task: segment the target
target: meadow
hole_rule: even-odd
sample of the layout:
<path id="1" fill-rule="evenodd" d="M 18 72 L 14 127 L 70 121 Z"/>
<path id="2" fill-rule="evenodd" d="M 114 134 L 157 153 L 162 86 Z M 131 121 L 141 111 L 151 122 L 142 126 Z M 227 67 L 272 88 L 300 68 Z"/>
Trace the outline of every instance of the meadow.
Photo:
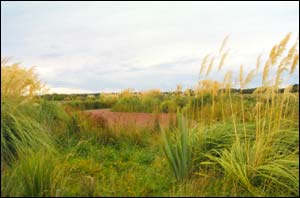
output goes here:
<path id="1" fill-rule="evenodd" d="M 220 72 L 226 63 L 227 52 L 226 37 L 217 53 L 204 56 L 199 69 L 199 81 L 194 88 L 183 90 L 179 84 L 174 92 L 161 92 L 158 88 L 138 93 L 129 88 L 118 94 L 83 94 L 79 95 L 46 94 L 43 83 L 39 80 L 33 68 L 29 69 L 22 68 L 18 63 L 10 63 L 6 57 L 1 57 L 1 196 L 143 196 L 286 196 L 299 197 L 299 86 L 285 84 L 297 71 L 299 59 L 298 38 L 295 42 L 290 40 L 291 32 L 273 46 L 264 61 L 263 55 L 258 56 L 256 68 L 245 74 L 243 65 L 239 66 L 239 73 L 228 70 L 221 82 L 207 78 L 214 67 Z M 151 126 L 141 127 L 135 124 L 125 125 L 117 121 L 109 124 L 106 117 L 94 117 L 88 112 L 92 109 L 110 109 L 110 112 L 137 113 L 147 113 L 155 117 L 163 113 L 176 116 L 176 120 L 170 119 L 167 126 L 162 127 L 159 120 L 155 119 Z M 255 79 L 259 79 L 261 86 L 251 89 L 247 86 Z"/>

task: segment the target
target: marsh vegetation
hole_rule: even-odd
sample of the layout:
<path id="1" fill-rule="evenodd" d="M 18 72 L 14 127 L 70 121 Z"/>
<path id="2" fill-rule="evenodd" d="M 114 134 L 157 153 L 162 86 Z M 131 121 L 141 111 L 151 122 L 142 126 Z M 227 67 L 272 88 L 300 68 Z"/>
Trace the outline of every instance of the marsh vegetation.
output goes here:
<path id="1" fill-rule="evenodd" d="M 104 94 L 89 96 L 83 95 L 79 96 L 39 95 L 43 89 L 43 85 L 38 79 L 33 69 L 24 69 L 18 64 L 10 63 L 7 58 L 1 58 L 1 196 L 294 196 L 299 197 L 299 86 L 286 85 L 285 82 L 297 72 L 299 57 L 298 40 L 290 41 L 291 34 L 289 32 L 284 38 L 272 47 L 269 54 L 258 55 L 256 67 L 246 73 L 243 65 L 239 66 L 239 72 L 227 71 L 223 79 L 218 81 L 207 78 L 214 67 L 219 73 L 226 63 L 228 51 L 226 36 L 217 53 L 205 55 L 199 69 L 199 81 L 194 88 L 185 90 L 178 86 L 174 92 L 164 93 L 157 89 L 135 94 L 131 89 L 125 90 L 119 94 Z M 173 116 L 163 128 L 157 118 L 150 127 L 141 127 L 137 125 L 125 125 L 117 121 L 109 124 L 106 116 L 94 117 L 83 110 L 109 108 L 111 112 L 148 113 L 154 117 L 163 113 Z M 260 79 L 261 85 L 250 91 L 246 88 L 255 79 Z"/>

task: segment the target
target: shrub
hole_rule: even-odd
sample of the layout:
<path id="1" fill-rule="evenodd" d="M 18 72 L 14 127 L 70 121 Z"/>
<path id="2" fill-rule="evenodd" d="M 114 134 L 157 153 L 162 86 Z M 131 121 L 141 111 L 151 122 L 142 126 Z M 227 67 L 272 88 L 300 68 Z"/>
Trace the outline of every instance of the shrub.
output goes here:
<path id="1" fill-rule="evenodd" d="M 177 105 L 176 104 L 173 100 L 165 100 L 167 101 L 163 101 L 160 106 L 161 111 L 165 113 L 175 113 L 177 109 Z"/>
<path id="2" fill-rule="evenodd" d="M 142 112 L 143 107 L 142 102 L 140 98 L 136 96 L 130 96 L 126 97 L 123 97 L 120 99 L 118 101 L 112 108 L 112 111 L 127 112 Z"/>

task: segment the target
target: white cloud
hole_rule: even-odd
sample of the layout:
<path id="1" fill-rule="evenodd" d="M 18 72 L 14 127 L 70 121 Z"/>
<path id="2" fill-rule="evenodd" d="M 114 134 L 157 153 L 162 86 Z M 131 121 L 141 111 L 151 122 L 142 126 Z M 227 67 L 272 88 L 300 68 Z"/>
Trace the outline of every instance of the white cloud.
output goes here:
<path id="1" fill-rule="evenodd" d="M 62 94 L 77 94 L 100 93 L 113 93 L 120 92 L 123 90 L 119 89 L 104 89 L 96 91 L 80 89 L 69 88 L 63 87 L 47 87 L 48 89 L 47 93 L 49 94 L 53 93 Z"/>
<path id="2" fill-rule="evenodd" d="M 59 87 L 55 87 L 53 88 L 49 88 L 49 91 L 47 93 L 51 94 L 52 93 L 63 94 L 61 93 L 68 94 L 79 94 L 83 93 L 81 94 L 86 93 L 96 93 L 90 90 L 77 89 L 71 88 Z"/>
<path id="3" fill-rule="evenodd" d="M 241 63 L 248 71 L 255 66 L 257 55 L 262 52 L 267 55 L 272 46 L 277 42 L 288 32 L 293 32 L 293 41 L 299 30 L 299 2 L 206 2 L 175 2 L 171 4 L 164 2 L 50 2 L 43 3 L 33 2 L 1 3 L 1 47 L 2 55 L 14 56 L 17 61 L 22 61 L 25 66 L 35 65 L 41 79 L 53 87 L 66 87 L 85 90 L 116 90 L 130 87 L 138 89 L 160 88 L 164 90 L 174 89 L 177 83 L 187 84 L 196 81 L 202 58 L 208 53 L 214 53 L 218 51 L 222 40 L 227 34 L 231 35 L 229 43 L 230 53 L 223 69 L 238 70 Z"/>

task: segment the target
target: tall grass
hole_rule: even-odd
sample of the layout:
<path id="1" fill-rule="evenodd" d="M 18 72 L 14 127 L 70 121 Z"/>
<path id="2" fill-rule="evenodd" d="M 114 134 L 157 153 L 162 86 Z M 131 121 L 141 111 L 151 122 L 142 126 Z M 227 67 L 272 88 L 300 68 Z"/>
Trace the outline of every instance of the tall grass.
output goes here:
<path id="1" fill-rule="evenodd" d="M 19 162 L 12 165 L 2 176 L 3 185 L 1 185 L 1 196 L 20 196 L 35 197 L 56 196 L 60 196 L 64 189 L 64 183 L 67 177 L 66 176 L 57 156 L 52 153 L 47 152 L 43 151 L 39 151 L 38 153 L 27 152 L 27 153 L 20 157 Z"/>
<path id="2" fill-rule="evenodd" d="M 216 65 L 218 73 L 223 69 L 230 54 L 227 47 L 228 37 L 226 37 L 217 53 L 205 55 L 200 70 L 199 82 L 194 90 L 183 96 L 182 87 L 178 86 L 174 95 L 164 95 L 158 89 L 138 94 L 128 90 L 121 93 L 118 101 L 114 100 L 114 109 L 131 112 L 140 111 L 155 113 L 162 112 L 182 112 L 177 114 L 177 125 L 172 127 L 167 131 L 163 129 L 162 134 L 154 133 L 159 130 L 158 119 L 153 129 L 138 129 L 135 125 L 124 127 L 117 123 L 111 128 L 103 118 L 91 118 L 82 112 L 76 111 L 68 106 L 51 101 L 38 100 L 35 96 L 42 88 L 33 71 L 20 68 L 17 64 L 8 64 L 7 59 L 1 60 L 1 196 L 101 196 L 105 195 L 120 196 L 156 195 L 229 196 L 299 196 L 299 92 L 292 93 L 292 86 L 287 86 L 282 90 L 285 81 L 292 77 L 298 65 L 299 54 L 298 49 L 298 40 L 289 47 L 290 33 L 273 46 L 267 58 L 262 54 L 256 59 L 256 68 L 245 73 L 242 65 L 238 79 L 239 89 L 233 89 L 235 74 L 231 71 L 226 72 L 223 82 L 211 80 L 209 75 Z M 247 94 L 247 85 L 259 76 L 263 82 L 252 94 Z M 163 153 L 158 149 L 162 146 Z M 98 99 L 88 99 L 94 102 Z M 167 162 L 170 168 L 166 169 Z"/>
<path id="3" fill-rule="evenodd" d="M 44 127 L 36 120 L 32 118 L 32 114 L 35 110 L 29 104 L 19 105 L 6 101 L 2 101 L 1 108 L 1 162 L 9 162 L 13 161 L 23 154 L 29 148 L 36 150 L 42 147 L 50 149 L 53 149 L 53 146 L 51 138 Z"/>
<path id="4" fill-rule="evenodd" d="M 294 113 L 289 114 L 285 112 L 298 112 L 299 100 L 299 95 L 291 93 L 291 86 L 287 86 L 284 91 L 280 91 L 283 82 L 291 77 L 298 63 L 298 40 L 293 44 L 286 54 L 286 49 L 292 34 L 288 33 L 282 40 L 271 49 L 269 56 L 265 62 L 261 74 L 259 69 L 262 62 L 262 55 L 258 56 L 256 67 L 244 76 L 243 66 L 240 67 L 239 83 L 240 87 L 239 93 L 232 93 L 232 72 L 228 71 L 225 76 L 223 84 L 207 79 L 213 67 L 217 57 L 221 57 L 218 67 L 219 71 L 225 63 L 226 52 L 221 55 L 228 38 L 225 39 L 219 51 L 219 56 L 210 54 L 210 61 L 206 55 L 200 69 L 200 81 L 195 91 L 196 95 L 193 104 L 193 119 L 197 120 L 198 127 L 194 137 L 190 156 L 192 156 L 192 166 L 184 166 L 179 163 L 183 158 L 176 149 L 184 147 L 174 146 L 182 144 L 182 139 L 177 139 L 171 144 L 171 138 L 164 134 L 164 140 L 165 154 L 177 179 L 181 180 L 185 177 L 179 170 L 189 167 L 184 172 L 196 173 L 202 176 L 209 175 L 213 172 L 221 179 L 225 178 L 234 191 L 235 196 L 239 193 L 254 196 L 269 196 L 278 195 L 299 196 L 299 123 L 299 116 Z M 259 75 L 262 79 L 262 86 L 256 89 L 252 95 L 245 94 L 244 90 L 251 81 Z M 220 126 L 214 134 L 206 132 L 215 126 Z M 216 125 L 216 121 L 222 121 L 223 124 Z M 195 176 L 189 178 L 193 180 Z"/>
<path id="5" fill-rule="evenodd" d="M 36 105 L 34 105 L 34 95 L 43 88 L 36 76 L 33 69 L 28 69 L 28 70 L 20 68 L 18 64 L 9 65 L 7 58 L 1 58 L 1 163 L 10 163 L 19 157 L 24 154 L 25 150 L 30 149 L 28 148 L 35 150 L 41 147 L 49 149 L 53 149 L 51 137 L 49 135 L 47 130 L 36 120 L 34 116 L 37 116 L 38 111 Z"/>
<path id="6" fill-rule="evenodd" d="M 187 121 L 182 114 L 178 114 L 178 129 L 174 132 L 173 137 L 168 136 L 168 135 L 164 130 L 163 133 L 163 138 L 164 142 L 163 146 L 163 150 L 168 160 L 170 166 L 175 176 L 178 181 L 182 181 L 188 177 L 190 172 L 191 160 L 191 153 L 192 153 L 190 141 L 190 130 L 187 125 Z"/>

